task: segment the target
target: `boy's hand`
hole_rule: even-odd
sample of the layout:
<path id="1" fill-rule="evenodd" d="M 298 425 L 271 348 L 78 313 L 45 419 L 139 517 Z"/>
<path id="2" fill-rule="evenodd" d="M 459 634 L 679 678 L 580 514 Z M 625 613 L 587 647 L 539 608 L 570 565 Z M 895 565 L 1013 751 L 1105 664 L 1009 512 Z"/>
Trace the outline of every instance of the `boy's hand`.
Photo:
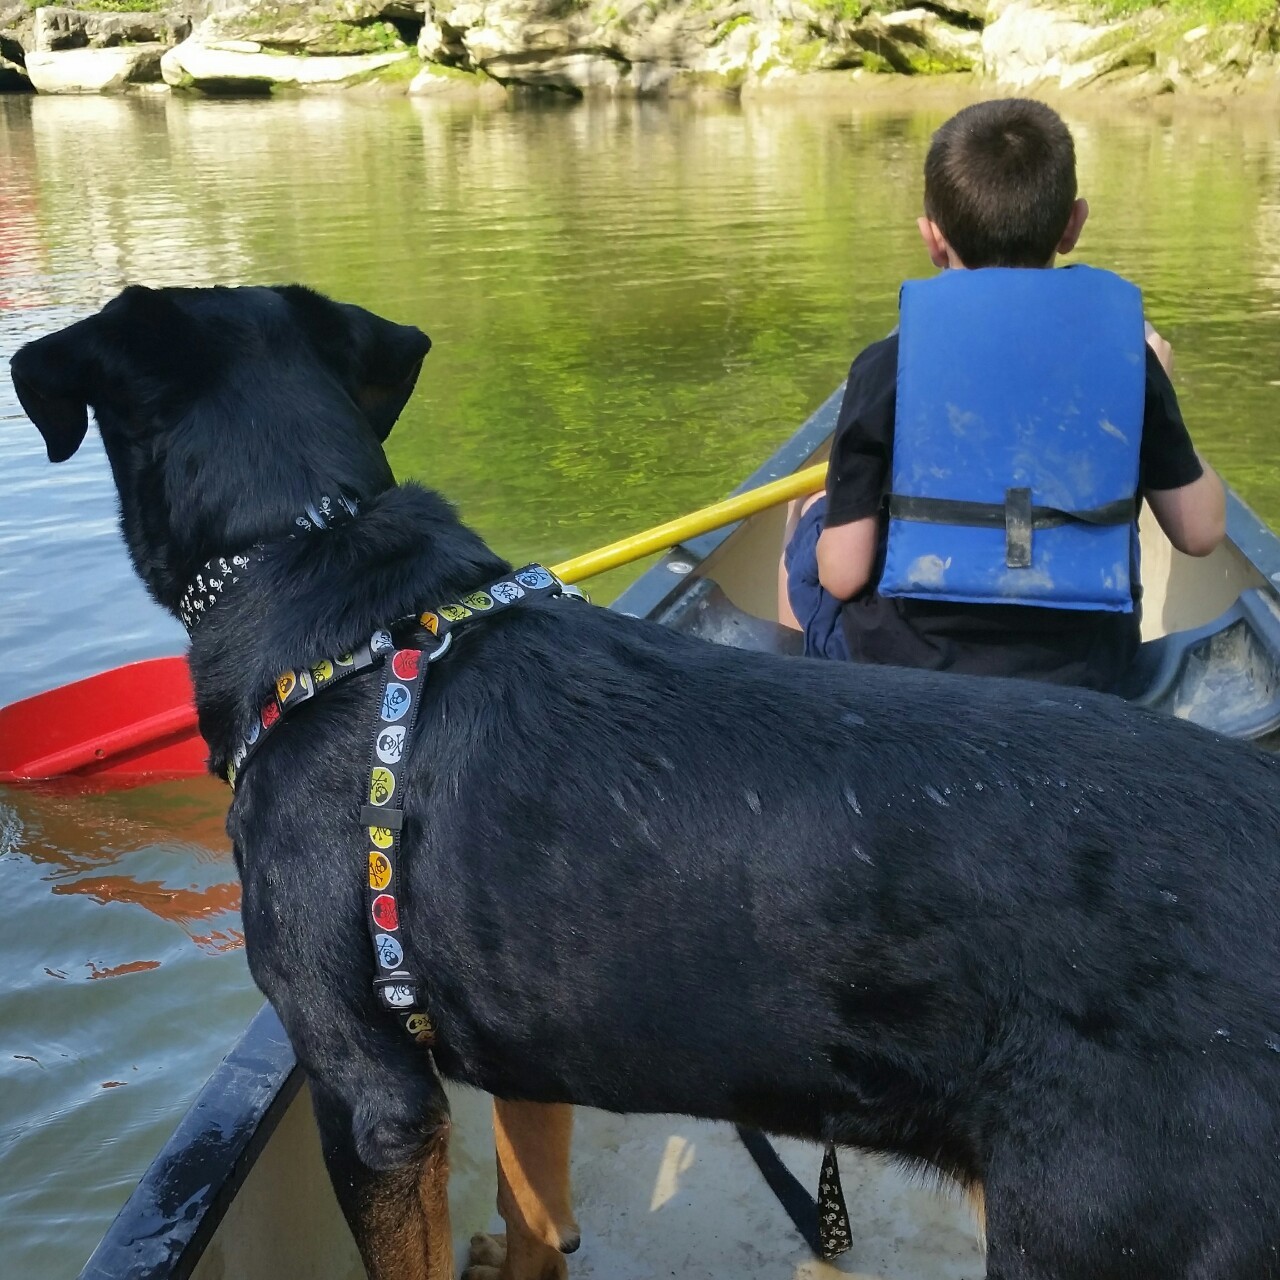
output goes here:
<path id="1" fill-rule="evenodd" d="M 1163 339 L 1150 322 L 1145 322 L 1146 342 L 1151 348 L 1168 376 L 1172 379 L 1173 373 L 1173 350 L 1170 343 Z"/>

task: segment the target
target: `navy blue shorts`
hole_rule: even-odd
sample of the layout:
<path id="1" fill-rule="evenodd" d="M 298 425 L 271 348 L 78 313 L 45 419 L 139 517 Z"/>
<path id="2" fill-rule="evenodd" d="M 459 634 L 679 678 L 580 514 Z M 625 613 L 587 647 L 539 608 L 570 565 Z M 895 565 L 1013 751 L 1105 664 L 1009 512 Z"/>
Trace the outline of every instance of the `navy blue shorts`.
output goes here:
<path id="1" fill-rule="evenodd" d="M 817 543 L 823 528 L 827 500 L 823 495 L 801 517 L 793 534 L 784 551 L 784 562 L 788 576 L 788 596 L 793 610 L 803 629 L 806 655 L 848 661 L 850 654 L 841 622 L 841 602 L 822 588 L 818 578 Z"/>

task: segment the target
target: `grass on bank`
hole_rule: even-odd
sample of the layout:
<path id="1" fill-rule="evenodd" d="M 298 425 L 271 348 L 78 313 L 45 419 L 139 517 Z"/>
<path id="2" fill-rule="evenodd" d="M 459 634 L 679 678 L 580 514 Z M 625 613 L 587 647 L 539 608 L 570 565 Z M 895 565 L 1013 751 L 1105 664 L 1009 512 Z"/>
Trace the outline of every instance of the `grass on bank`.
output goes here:
<path id="1" fill-rule="evenodd" d="M 1275 0 L 1097 0 L 1096 6 L 1099 12 L 1111 17 L 1128 17 L 1149 9 L 1158 9 L 1187 18 L 1201 24 L 1224 23 L 1260 23 L 1280 17 L 1280 4 Z"/>
<path id="2" fill-rule="evenodd" d="M 1196 23 L 1226 23 L 1230 22 L 1259 23 L 1280 18 L 1280 0 L 1093 0 L 1093 7 L 1100 13 L 1110 17 L 1128 17 L 1153 8 L 1182 16 Z M 808 0 L 809 6 L 821 13 L 829 14 L 841 21 L 852 22 L 871 12 L 883 13 L 914 7 L 909 0 Z M 1055 0 L 1039 0 L 1044 7 L 1052 7 Z"/>
<path id="3" fill-rule="evenodd" d="M 1280 0 L 1093 0 L 1093 6 L 1098 13 L 1109 18 L 1133 16 L 1146 10 L 1157 9 L 1183 17 L 1194 24 L 1275 22 L 1280 19 Z M 911 6 L 910 0 L 808 0 L 811 7 L 840 21 L 854 22 L 869 12 L 883 13 Z M 84 11 L 115 13 L 160 12 L 167 7 L 166 0 L 61 0 L 67 7 Z M 588 7 L 590 0 L 553 0 L 551 7 L 540 16 L 547 18 L 566 16 L 569 12 Z M 392 29 L 382 47 L 396 48 L 398 34 Z M 31 10 L 47 5 L 51 0 L 25 0 Z M 728 27 L 753 20 L 748 15 L 741 15 L 727 23 Z M 719 33 L 718 40 L 729 34 L 727 29 Z M 663 6 L 658 2 L 651 5 L 655 11 Z M 361 29 L 367 33 L 368 24 L 361 24 Z M 714 0 L 702 0 L 709 6 Z M 264 15 L 265 22 L 274 15 Z M 616 7 L 610 16 L 617 17 Z M 356 24 L 338 23 L 344 27 Z M 696 0 L 693 7 L 701 7 Z"/>
<path id="4" fill-rule="evenodd" d="M 66 0 L 61 6 L 79 11 L 117 13 L 143 13 L 162 12 L 165 7 L 164 0 Z M 27 0 L 28 7 L 32 10 L 47 6 L 52 0 Z"/>

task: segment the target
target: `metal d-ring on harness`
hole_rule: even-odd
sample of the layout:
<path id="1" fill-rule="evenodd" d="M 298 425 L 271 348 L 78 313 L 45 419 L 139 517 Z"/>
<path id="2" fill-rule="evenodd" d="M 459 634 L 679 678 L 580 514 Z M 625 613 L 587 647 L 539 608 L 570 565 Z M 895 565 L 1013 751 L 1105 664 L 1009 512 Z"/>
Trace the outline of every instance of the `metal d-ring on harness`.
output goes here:
<path id="1" fill-rule="evenodd" d="M 360 822 L 368 851 L 366 915 L 376 966 L 374 986 L 383 1005 L 400 1019 L 407 1033 L 419 1044 L 431 1045 L 436 1032 L 418 991 L 423 982 L 412 974 L 397 898 L 401 872 L 399 854 L 406 784 L 402 763 L 417 719 L 430 667 L 449 651 L 454 630 L 536 597 L 562 594 L 581 597 L 583 593 L 562 583 L 544 567 L 532 563 L 457 600 L 399 621 L 423 628 L 433 637 L 429 648 L 396 648 L 390 630 L 378 630 L 366 643 L 345 654 L 319 660 L 302 669 L 287 671 L 278 676 L 273 697 L 263 706 L 247 736 L 233 751 L 227 777 L 232 788 L 265 738 L 288 712 L 346 677 L 382 663 L 383 676 Z"/>

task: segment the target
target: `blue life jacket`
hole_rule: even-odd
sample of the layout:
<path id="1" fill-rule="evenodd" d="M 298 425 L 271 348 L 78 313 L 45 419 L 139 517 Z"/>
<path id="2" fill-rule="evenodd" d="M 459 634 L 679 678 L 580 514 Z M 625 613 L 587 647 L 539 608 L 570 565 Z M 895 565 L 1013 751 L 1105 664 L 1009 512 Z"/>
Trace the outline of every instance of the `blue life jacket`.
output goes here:
<path id="1" fill-rule="evenodd" d="M 881 595 L 959 602 L 1020 604 L 1082 610 L 1132 612 L 1136 569 L 1138 468 L 1145 399 L 1145 334 L 1140 291 L 1112 273 L 1088 268 L 956 270 L 902 286 L 895 423 L 886 558 L 878 589 Z"/>

